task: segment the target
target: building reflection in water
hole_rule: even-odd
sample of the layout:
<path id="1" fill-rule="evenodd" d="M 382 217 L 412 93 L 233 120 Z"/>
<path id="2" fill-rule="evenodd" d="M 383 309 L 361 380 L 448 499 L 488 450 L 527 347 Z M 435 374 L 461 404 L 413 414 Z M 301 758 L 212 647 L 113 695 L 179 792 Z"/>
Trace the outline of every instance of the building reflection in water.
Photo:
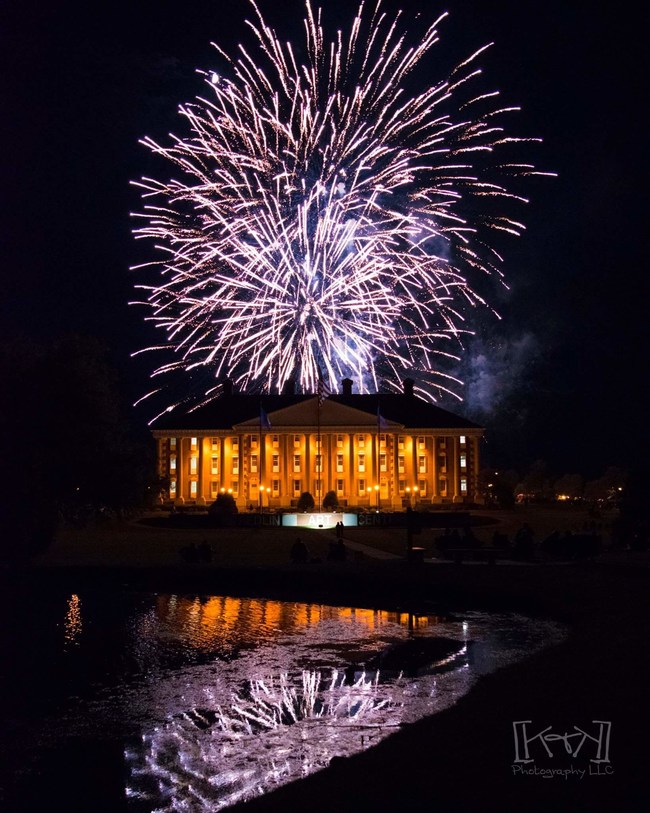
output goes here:
<path id="1" fill-rule="evenodd" d="M 68 649 L 79 645 L 82 631 L 82 625 L 81 602 L 78 595 L 72 594 L 67 601 L 66 610 L 64 621 L 64 648 Z"/>

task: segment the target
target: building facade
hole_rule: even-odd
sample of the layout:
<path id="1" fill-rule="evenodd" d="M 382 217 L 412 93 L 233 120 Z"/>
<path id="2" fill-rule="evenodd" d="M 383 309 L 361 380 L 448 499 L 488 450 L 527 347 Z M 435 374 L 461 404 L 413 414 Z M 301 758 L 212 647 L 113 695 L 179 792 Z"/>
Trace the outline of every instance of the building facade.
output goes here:
<path id="1" fill-rule="evenodd" d="M 252 395 L 235 393 L 227 387 L 222 397 L 203 408 L 180 418 L 168 417 L 152 431 L 157 443 L 158 473 L 166 484 L 163 501 L 183 505 L 204 505 L 212 503 L 221 491 L 232 494 L 240 510 L 292 509 L 303 492 L 311 493 L 318 508 L 327 493 L 334 491 L 340 506 L 350 509 L 400 510 L 438 504 L 475 502 L 479 462 L 479 446 L 483 428 L 414 396 L 412 382 L 407 380 L 402 395 L 353 395 L 351 381 L 344 380 L 341 394 L 322 398 L 306 395 Z"/>

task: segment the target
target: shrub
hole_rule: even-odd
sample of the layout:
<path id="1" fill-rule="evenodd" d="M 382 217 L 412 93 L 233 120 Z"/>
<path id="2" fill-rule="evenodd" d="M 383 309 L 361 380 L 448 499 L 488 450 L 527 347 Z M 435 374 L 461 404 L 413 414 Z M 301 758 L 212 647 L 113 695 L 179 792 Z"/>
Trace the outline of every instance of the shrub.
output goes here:
<path id="1" fill-rule="evenodd" d="M 303 492 L 300 496 L 298 500 L 297 507 L 298 511 L 304 512 L 313 511 L 315 506 L 315 502 L 313 497 L 310 492 Z"/>

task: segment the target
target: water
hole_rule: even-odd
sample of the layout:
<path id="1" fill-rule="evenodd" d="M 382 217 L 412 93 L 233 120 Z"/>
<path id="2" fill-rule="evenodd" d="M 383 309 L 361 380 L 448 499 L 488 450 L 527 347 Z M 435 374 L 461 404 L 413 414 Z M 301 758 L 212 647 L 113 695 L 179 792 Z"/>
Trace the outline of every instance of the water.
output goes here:
<path id="1" fill-rule="evenodd" d="M 18 810 L 22 796 L 57 773 L 60 795 L 68 792 L 57 765 L 76 742 L 76 754 L 104 745 L 113 747 L 114 781 L 128 811 L 215 811 L 326 767 L 333 757 L 349 755 L 372 746 L 404 725 L 454 704 L 480 676 L 562 639 L 564 632 L 557 624 L 510 614 L 465 613 L 459 618 L 220 596 L 201 597 L 93 591 L 89 593 L 40 595 L 15 608 L 10 625 L 3 617 L 6 659 L 2 671 L 4 706 L 0 718 L 3 733 L 0 750 L 5 801 L 13 799 Z"/>

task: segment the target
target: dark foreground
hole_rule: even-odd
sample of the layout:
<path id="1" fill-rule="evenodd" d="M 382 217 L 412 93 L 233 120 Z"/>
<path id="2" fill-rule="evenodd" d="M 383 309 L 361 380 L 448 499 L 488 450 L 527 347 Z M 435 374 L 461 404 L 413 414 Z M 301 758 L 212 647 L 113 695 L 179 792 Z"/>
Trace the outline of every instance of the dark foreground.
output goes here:
<path id="1" fill-rule="evenodd" d="M 174 592 L 242 595 L 410 611 L 444 609 L 511 610 L 550 617 L 570 624 L 571 633 L 565 642 L 485 678 L 454 707 L 400 731 L 375 748 L 348 759 L 336 760 L 327 770 L 230 810 L 237 811 L 302 811 L 332 813 L 390 811 L 473 811 L 491 807 L 506 811 L 646 811 L 650 803 L 650 660 L 648 656 L 648 620 L 650 616 L 649 568 L 639 564 L 607 563 L 512 565 L 410 565 L 400 562 L 371 562 L 343 567 L 254 569 L 248 570 L 183 568 L 101 569 L 45 568 L 2 574 L 4 598 L 20 590 L 20 583 L 59 580 L 77 586 L 86 580 Z M 119 813 L 127 808 L 120 792 L 120 778 L 103 773 L 101 755 L 90 748 L 62 756 L 59 774 L 52 776 L 50 798 L 23 799 L 24 813 L 54 805 L 66 811 Z M 515 763 L 515 723 L 526 722 L 530 763 Z M 588 736 L 575 754 L 582 735 L 543 742 L 538 735 L 546 728 L 546 736 L 576 734 L 578 728 Z M 523 755 L 523 727 L 518 725 L 518 744 Z M 610 729 L 609 749 L 599 733 Z M 70 771 L 69 758 L 77 759 L 79 770 Z M 600 762 L 595 762 L 597 739 L 601 745 Z"/>

